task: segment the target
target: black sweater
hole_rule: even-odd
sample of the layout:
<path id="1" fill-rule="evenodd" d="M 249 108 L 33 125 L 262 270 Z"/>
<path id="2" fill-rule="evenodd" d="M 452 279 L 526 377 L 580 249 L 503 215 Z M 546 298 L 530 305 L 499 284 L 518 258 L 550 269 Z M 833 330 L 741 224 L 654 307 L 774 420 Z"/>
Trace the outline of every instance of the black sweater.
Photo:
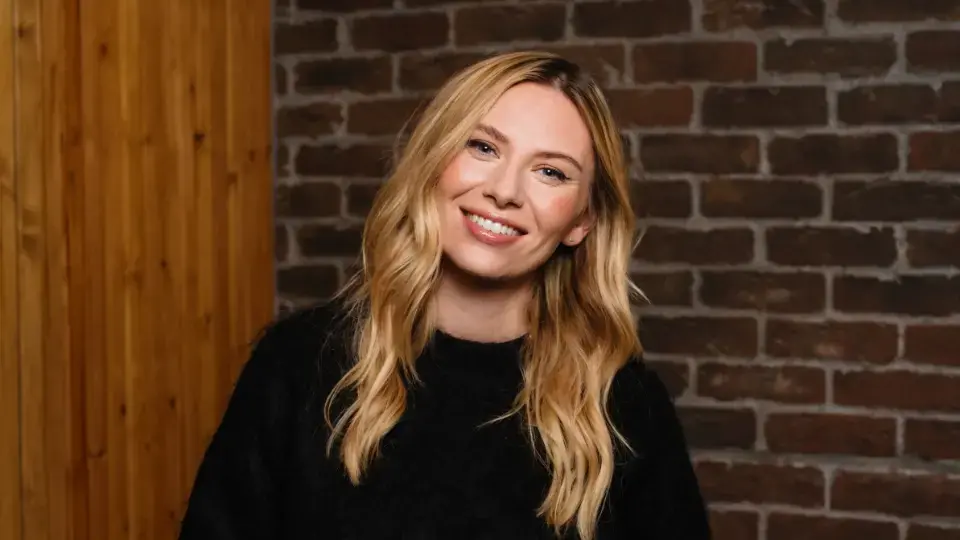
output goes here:
<path id="1" fill-rule="evenodd" d="M 536 512 L 550 480 L 548 472 L 535 458 L 519 416 L 483 427 L 477 426 L 508 409 L 521 383 L 520 340 L 495 344 L 464 341 L 438 331 L 416 366 L 424 384 L 411 387 L 406 414 L 384 440 L 381 454 L 360 486 L 350 485 L 336 457 L 326 458 L 327 429 L 323 420 L 324 400 L 348 363 L 340 338 L 343 333 L 331 324 L 331 308 L 313 308 L 296 313 L 271 326 L 262 336 L 241 373 L 224 416 L 202 460 L 181 529 L 180 540 L 499 540 L 556 538 Z M 597 540 L 704 540 L 710 537 L 705 509 L 674 407 L 660 379 L 638 361 L 628 365 L 616 376 L 611 394 L 611 416 L 637 454 L 621 453 L 598 529 Z M 576 538 L 572 527 L 566 538 Z"/>

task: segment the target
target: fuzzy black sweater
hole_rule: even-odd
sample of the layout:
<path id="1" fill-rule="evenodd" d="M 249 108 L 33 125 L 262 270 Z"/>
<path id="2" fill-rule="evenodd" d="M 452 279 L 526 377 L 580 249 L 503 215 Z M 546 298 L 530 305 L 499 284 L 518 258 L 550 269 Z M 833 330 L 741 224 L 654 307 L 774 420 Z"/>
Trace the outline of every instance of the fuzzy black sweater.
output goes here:
<path id="1" fill-rule="evenodd" d="M 182 524 L 180 540 L 528 540 L 557 538 L 536 511 L 550 482 L 547 469 L 536 460 L 518 414 L 507 421 L 479 426 L 509 409 L 521 383 L 520 340 L 503 343 L 473 343 L 438 332 L 416 365 L 423 384 L 411 387 L 406 414 L 383 441 L 381 454 L 360 486 L 350 484 L 337 459 L 325 457 L 328 431 L 323 420 L 324 400 L 349 363 L 340 339 L 327 339 L 341 335 L 329 306 L 298 311 L 271 326 L 259 340 L 236 385 L 223 419 L 202 460 Z M 637 453 L 620 452 L 614 478 L 598 527 L 598 540 L 707 540 L 710 536 L 706 511 L 674 407 L 660 379 L 638 361 L 624 367 L 614 380 L 610 408 L 612 418 Z M 576 539 L 574 528 L 563 536 Z"/>

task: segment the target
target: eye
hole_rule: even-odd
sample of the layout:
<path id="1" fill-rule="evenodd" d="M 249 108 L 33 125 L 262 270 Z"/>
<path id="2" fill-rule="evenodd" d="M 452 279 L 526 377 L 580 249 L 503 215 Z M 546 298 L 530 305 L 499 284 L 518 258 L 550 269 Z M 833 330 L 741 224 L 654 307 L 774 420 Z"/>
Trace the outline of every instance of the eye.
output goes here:
<path id="1" fill-rule="evenodd" d="M 538 169 L 541 173 L 551 179 L 563 182 L 569 180 L 569 177 L 559 170 L 551 167 L 543 167 Z"/>
<path id="2" fill-rule="evenodd" d="M 496 150 L 493 146 L 486 142 L 478 139 L 470 139 L 467 143 L 467 147 L 480 154 L 486 156 L 496 156 Z"/>

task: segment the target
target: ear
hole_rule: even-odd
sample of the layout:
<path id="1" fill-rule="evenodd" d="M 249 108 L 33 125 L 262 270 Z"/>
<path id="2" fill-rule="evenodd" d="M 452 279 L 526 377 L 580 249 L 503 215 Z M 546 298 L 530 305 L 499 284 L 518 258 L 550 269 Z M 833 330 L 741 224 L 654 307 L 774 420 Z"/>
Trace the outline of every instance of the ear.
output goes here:
<path id="1" fill-rule="evenodd" d="M 573 247 L 579 245 L 591 230 L 594 223 L 594 218 L 593 213 L 587 210 L 581 216 L 568 233 L 563 240 L 562 243 L 568 246 Z"/>

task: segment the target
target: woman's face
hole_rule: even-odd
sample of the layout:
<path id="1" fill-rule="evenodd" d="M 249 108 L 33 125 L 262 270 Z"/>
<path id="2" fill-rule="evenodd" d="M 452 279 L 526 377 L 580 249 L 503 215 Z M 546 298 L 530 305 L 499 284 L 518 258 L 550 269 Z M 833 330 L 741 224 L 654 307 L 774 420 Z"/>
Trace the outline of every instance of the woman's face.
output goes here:
<path id="1" fill-rule="evenodd" d="M 560 243 L 572 246 L 579 244 L 587 234 L 590 223 L 586 210 L 594 174 L 592 143 L 588 129 L 576 108 L 562 92 L 546 85 L 523 83 L 505 92 L 474 130 L 465 146 L 441 174 L 437 194 L 442 219 L 441 232 L 442 247 L 447 261 L 469 275 L 486 280 L 500 280 L 526 277 L 544 263 L 555 251 Z"/>

